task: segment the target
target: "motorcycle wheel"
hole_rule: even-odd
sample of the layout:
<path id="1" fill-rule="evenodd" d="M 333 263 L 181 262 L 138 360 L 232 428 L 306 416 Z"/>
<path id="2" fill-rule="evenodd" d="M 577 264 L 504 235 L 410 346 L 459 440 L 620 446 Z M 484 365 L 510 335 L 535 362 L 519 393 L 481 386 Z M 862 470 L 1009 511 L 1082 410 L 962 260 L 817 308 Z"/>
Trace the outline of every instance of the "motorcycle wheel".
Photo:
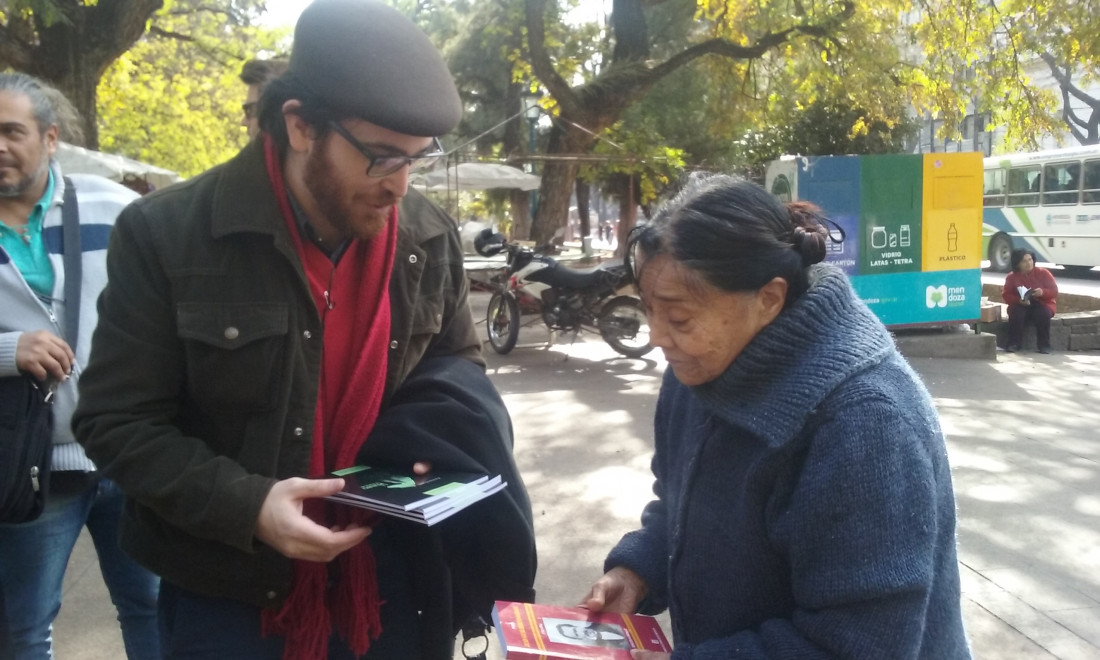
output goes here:
<path id="1" fill-rule="evenodd" d="M 605 342 L 617 352 L 627 357 L 639 358 L 650 352 L 653 348 L 649 341 L 649 327 L 641 301 L 631 296 L 617 296 L 604 305 L 597 320 L 597 326 Z"/>
<path id="2" fill-rule="evenodd" d="M 520 317 L 518 305 L 514 296 L 509 293 L 496 292 L 490 299 L 487 310 L 487 327 L 489 343 L 498 354 L 508 354 L 515 346 L 519 335 Z"/>

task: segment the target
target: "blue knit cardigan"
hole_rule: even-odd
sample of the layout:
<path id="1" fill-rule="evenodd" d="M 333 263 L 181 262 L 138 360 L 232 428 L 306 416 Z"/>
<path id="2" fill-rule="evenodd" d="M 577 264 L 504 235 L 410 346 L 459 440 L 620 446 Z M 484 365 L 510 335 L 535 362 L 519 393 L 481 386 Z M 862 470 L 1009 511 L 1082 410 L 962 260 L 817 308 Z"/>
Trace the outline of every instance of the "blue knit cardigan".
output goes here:
<path id="1" fill-rule="evenodd" d="M 970 657 L 961 617 L 959 576 L 955 543 L 955 506 L 944 440 L 929 394 L 896 349 L 884 327 L 854 293 L 844 274 L 830 265 L 814 266 L 809 291 L 759 333 L 718 379 L 690 389 L 666 373 L 656 409 L 655 500 L 644 509 L 641 529 L 625 536 L 606 559 L 606 569 L 623 564 L 644 578 L 650 592 L 639 611 L 655 614 L 669 607 L 675 640 L 673 659 L 797 658 L 950 659 Z"/>

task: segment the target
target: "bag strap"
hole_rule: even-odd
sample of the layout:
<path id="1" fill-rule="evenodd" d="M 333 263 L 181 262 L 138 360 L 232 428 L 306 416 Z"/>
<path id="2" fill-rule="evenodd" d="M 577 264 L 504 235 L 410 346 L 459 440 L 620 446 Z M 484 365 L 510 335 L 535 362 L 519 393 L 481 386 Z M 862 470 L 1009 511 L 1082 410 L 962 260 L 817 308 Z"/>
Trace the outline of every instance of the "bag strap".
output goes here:
<path id="1" fill-rule="evenodd" d="M 79 332 L 81 284 L 82 280 L 82 257 L 79 215 L 75 188 L 70 177 L 63 177 L 64 187 L 62 211 L 63 231 L 63 253 L 65 309 L 65 338 L 75 352 Z"/>
<path id="2" fill-rule="evenodd" d="M 481 616 L 474 613 L 462 628 L 463 643 L 462 644 L 462 653 L 467 660 L 486 660 L 486 655 L 489 645 L 488 634 L 491 627 Z M 476 643 L 470 648 L 467 647 L 467 643 L 480 637 L 482 641 L 479 649 Z"/>

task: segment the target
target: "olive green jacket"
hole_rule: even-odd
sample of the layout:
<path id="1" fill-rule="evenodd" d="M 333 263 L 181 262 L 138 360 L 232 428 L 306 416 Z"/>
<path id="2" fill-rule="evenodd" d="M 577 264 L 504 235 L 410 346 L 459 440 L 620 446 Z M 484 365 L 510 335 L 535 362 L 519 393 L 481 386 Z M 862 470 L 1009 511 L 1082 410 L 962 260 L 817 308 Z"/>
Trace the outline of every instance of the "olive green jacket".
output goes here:
<path id="1" fill-rule="evenodd" d="M 148 568 L 185 589 L 271 607 L 282 603 L 291 585 L 291 562 L 253 537 L 262 502 L 276 480 L 308 474 L 321 354 L 322 324 L 267 177 L 261 141 L 255 141 L 232 160 L 186 182 L 149 195 L 126 208 L 117 220 L 107 255 L 109 282 L 99 301 L 99 319 L 73 425 L 76 436 L 105 475 L 119 483 L 129 498 L 120 536 L 124 550 Z M 459 236 L 452 220 L 418 194 L 410 193 L 399 210 L 399 232 L 390 289 L 392 313 L 390 352 L 383 410 L 412 369 L 427 356 L 460 356 L 484 368 L 470 313 Z"/>

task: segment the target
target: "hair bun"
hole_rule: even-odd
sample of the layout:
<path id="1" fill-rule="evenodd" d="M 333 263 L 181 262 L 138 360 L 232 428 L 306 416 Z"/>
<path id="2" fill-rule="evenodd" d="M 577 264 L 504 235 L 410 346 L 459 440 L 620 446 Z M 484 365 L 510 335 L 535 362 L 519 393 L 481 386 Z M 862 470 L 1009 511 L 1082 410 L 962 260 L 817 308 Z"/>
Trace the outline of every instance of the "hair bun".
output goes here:
<path id="1" fill-rule="evenodd" d="M 824 259 L 826 252 L 825 238 L 821 233 L 814 231 L 808 231 L 800 226 L 796 226 L 792 233 L 792 241 L 794 249 L 800 254 L 803 268 L 820 262 Z"/>
<path id="2" fill-rule="evenodd" d="M 786 206 L 793 228 L 791 238 L 793 248 L 800 254 L 803 268 L 823 261 L 826 255 L 827 230 L 824 224 L 824 216 L 820 208 L 807 202 L 788 202 Z"/>

